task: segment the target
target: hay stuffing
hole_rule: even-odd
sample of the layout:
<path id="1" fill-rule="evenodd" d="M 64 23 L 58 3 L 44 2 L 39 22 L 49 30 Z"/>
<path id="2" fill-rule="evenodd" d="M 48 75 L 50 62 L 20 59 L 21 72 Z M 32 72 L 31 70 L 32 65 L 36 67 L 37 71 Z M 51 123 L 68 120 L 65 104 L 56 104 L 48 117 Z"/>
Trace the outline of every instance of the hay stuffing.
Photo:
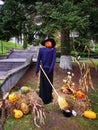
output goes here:
<path id="1" fill-rule="evenodd" d="M 21 103 L 23 103 L 23 102 L 27 104 L 29 107 L 30 103 L 35 103 L 36 104 L 37 103 L 41 105 L 43 105 L 43 101 L 42 100 L 38 95 L 35 90 L 31 89 L 30 88 L 29 92 L 28 92 L 25 94 L 21 93 L 21 91 L 13 92 L 11 93 L 15 93 L 17 95 L 18 99 L 18 100 L 12 103 L 8 100 L 8 97 L 5 101 L 5 105 L 6 115 L 8 117 L 13 115 L 13 110 L 16 109 L 20 109 Z"/>
<path id="2" fill-rule="evenodd" d="M 90 109 L 91 105 L 90 101 L 87 94 L 88 94 L 88 91 L 90 88 L 95 91 L 95 90 L 92 79 L 90 71 L 90 66 L 84 63 L 80 63 L 80 62 L 76 60 L 76 62 L 79 66 L 80 72 L 80 77 L 78 81 L 79 81 L 79 86 L 77 91 L 76 87 L 77 88 L 74 83 L 73 80 L 73 76 L 75 75 L 71 72 L 67 72 L 67 77 L 66 75 L 65 79 L 63 79 L 64 84 L 63 85 L 59 90 L 57 90 L 59 95 L 65 99 L 69 105 L 70 107 L 70 109 L 72 109 L 76 111 L 78 115 L 82 115 L 84 111 Z M 58 105 L 57 100 L 57 96 L 53 91 L 53 103 L 56 105 Z M 80 91 L 80 94 L 77 95 L 77 92 Z"/>
<path id="3" fill-rule="evenodd" d="M 70 108 L 71 109 L 76 111 L 78 115 L 82 115 L 85 110 L 90 109 L 91 106 L 90 101 L 88 98 L 87 94 L 84 98 L 80 99 L 76 97 L 72 97 L 74 96 L 71 94 L 66 94 L 62 92 L 60 91 L 62 90 L 57 90 L 59 95 L 64 98 L 67 102 L 69 104 Z M 53 92 L 53 101 L 54 105 L 58 105 L 57 99 L 57 95 Z"/>

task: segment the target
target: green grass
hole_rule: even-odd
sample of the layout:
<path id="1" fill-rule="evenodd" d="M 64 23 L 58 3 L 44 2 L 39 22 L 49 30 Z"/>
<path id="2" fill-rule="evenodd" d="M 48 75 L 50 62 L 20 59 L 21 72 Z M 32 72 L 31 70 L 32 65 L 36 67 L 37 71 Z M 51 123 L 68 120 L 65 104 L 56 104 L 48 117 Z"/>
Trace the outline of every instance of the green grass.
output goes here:
<path id="1" fill-rule="evenodd" d="M 80 62 L 86 63 L 92 65 L 98 66 L 98 60 L 94 59 L 88 59 L 84 60 L 80 60 Z"/>
<path id="2" fill-rule="evenodd" d="M 14 117 L 10 117 L 6 122 L 5 125 L 4 130 L 28 130 L 26 129 L 31 130 L 36 130 L 38 129 L 34 126 L 33 121 L 33 119 L 32 114 L 27 114 L 29 115 L 24 115 L 24 117 L 20 119 L 15 119 Z"/>
<path id="3" fill-rule="evenodd" d="M 97 114 L 98 112 L 98 90 L 95 91 L 90 93 L 89 95 L 90 101 L 91 99 L 92 108 Z"/>
<path id="4" fill-rule="evenodd" d="M 0 54 L 6 54 L 11 48 L 15 48 L 22 49 L 22 46 L 19 44 L 11 42 L 0 41 Z"/>
<path id="5" fill-rule="evenodd" d="M 33 130 L 42 130 L 42 128 L 37 128 L 34 124 L 33 120 L 33 116 L 30 112 L 30 114 L 24 115 L 23 118 L 19 119 L 15 119 L 13 116 L 8 118 L 6 121 L 5 125 L 4 129 L 5 128 L 4 130 L 28 130 L 26 129 Z M 88 119 L 82 116 L 78 116 L 69 118 L 69 120 L 77 124 L 80 128 L 80 130 L 97 130 L 98 128 L 98 116 L 97 114 L 97 118 L 93 120 Z M 98 90 L 94 91 L 89 92 L 88 97 L 89 95 L 89 99 L 91 100 L 91 108 L 94 112 L 98 113 Z M 61 115 L 60 112 L 61 114 L 61 112 L 58 106 L 56 106 L 52 104 L 47 104 L 49 105 L 45 105 L 44 108 L 50 112 L 50 111 L 54 111 Z M 54 120 L 55 117 L 52 117 L 51 115 L 51 120 Z M 48 122 L 46 122 L 48 128 L 49 125 L 50 126 Z M 56 125 L 55 128 L 57 127 Z M 64 118 L 63 116 L 62 118 Z M 54 130 L 54 128 L 52 129 Z M 66 127 L 66 124 L 65 125 Z"/>

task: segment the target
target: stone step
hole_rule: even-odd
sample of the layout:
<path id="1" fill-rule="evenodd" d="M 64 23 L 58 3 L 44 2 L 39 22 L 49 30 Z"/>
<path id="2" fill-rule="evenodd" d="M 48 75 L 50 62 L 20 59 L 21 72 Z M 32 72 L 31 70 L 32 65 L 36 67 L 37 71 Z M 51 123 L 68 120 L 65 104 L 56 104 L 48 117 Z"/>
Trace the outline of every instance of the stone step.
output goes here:
<path id="1" fill-rule="evenodd" d="M 25 62 L 0 62 L 0 71 L 7 71 L 15 68 L 23 64 Z"/>

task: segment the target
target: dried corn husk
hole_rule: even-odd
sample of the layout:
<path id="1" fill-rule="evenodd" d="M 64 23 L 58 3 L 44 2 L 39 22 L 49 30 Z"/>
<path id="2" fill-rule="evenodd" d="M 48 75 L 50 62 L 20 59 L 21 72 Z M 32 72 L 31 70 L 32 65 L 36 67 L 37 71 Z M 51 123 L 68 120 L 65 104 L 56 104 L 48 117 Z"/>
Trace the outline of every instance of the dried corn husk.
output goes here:
<path id="1" fill-rule="evenodd" d="M 59 95 L 61 95 L 61 97 L 65 98 L 65 99 L 69 105 L 70 109 L 72 109 L 76 111 L 78 115 L 82 115 L 82 113 L 86 110 L 90 108 L 91 104 L 90 103 L 90 99 L 89 101 L 88 96 L 84 96 L 86 97 L 81 99 L 77 98 L 73 99 L 72 96 L 74 96 L 70 94 L 66 94 L 62 92 L 59 90 L 58 91 Z M 53 91 L 53 103 L 56 105 L 58 105 L 57 96 Z"/>
<path id="2" fill-rule="evenodd" d="M 13 114 L 13 110 L 16 109 L 20 109 L 21 103 L 23 103 L 23 102 L 27 104 L 29 107 L 29 105 L 32 101 L 32 103 L 37 103 L 43 105 L 43 101 L 42 100 L 38 95 L 35 90 L 31 89 L 30 90 L 27 94 L 22 94 L 21 91 L 13 92 L 17 95 L 18 99 L 18 100 L 13 103 L 10 103 L 8 99 L 5 100 L 5 104 L 6 116 L 12 116 Z"/>

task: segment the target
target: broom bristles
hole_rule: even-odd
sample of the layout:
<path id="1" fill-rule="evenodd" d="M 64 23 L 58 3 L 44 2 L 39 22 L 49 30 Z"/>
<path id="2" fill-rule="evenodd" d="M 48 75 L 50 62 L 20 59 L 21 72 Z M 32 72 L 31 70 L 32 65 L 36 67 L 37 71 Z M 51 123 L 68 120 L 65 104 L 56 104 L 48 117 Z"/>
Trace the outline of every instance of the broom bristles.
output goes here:
<path id="1" fill-rule="evenodd" d="M 69 106 L 66 100 L 60 96 L 58 96 L 58 100 L 57 98 L 59 106 L 61 110 L 69 109 Z"/>

